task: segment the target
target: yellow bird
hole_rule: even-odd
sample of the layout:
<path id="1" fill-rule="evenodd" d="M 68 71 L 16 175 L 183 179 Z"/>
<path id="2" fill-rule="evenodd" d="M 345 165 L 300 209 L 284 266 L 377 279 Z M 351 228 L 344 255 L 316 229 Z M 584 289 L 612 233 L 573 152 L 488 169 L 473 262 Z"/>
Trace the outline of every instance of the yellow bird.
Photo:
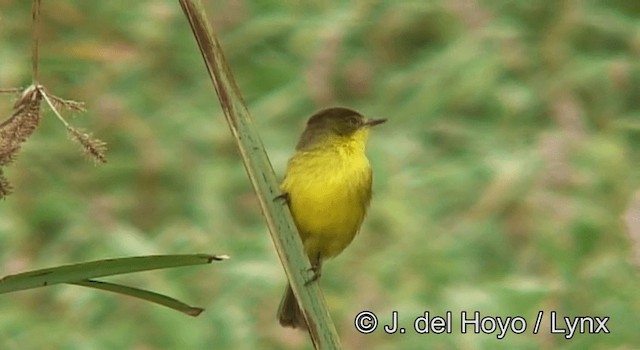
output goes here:
<path id="1" fill-rule="evenodd" d="M 358 231 L 365 217 L 372 193 L 372 172 L 369 161 L 364 152 L 370 127 L 384 123 L 385 119 L 365 119 L 359 112 L 346 108 L 336 107 L 322 110 L 311 116 L 297 144 L 295 153 L 288 163 L 285 177 L 281 185 L 282 194 L 287 200 L 306 252 L 315 272 L 314 280 L 320 277 L 323 260 L 338 255 L 351 243 Z M 296 328 L 306 328 L 306 323 L 290 286 L 288 286 L 279 307 L 278 318 L 281 325 Z"/>

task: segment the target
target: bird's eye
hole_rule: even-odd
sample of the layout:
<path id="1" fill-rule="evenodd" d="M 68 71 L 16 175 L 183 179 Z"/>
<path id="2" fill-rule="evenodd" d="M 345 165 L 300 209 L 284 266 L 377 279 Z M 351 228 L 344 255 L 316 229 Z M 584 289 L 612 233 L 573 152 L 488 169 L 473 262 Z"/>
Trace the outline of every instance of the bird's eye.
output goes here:
<path id="1" fill-rule="evenodd" d="M 359 119 L 357 117 L 353 116 L 348 118 L 349 123 L 351 126 L 358 127 L 360 123 Z"/>

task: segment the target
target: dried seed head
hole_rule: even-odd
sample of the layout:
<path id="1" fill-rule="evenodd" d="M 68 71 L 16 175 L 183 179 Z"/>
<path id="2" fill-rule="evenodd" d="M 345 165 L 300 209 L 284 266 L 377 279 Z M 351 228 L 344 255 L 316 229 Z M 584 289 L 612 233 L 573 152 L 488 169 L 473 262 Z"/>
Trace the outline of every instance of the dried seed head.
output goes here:
<path id="1" fill-rule="evenodd" d="M 83 130 L 77 129 L 69 126 L 67 129 L 72 139 L 73 140 L 78 143 L 82 146 L 86 154 L 90 157 L 96 162 L 102 163 L 106 163 L 106 158 L 104 154 L 106 150 L 106 143 L 92 136 L 91 133 L 84 132 Z"/>
<path id="2" fill-rule="evenodd" d="M 37 86 L 32 85 L 23 92 L 22 96 L 18 99 L 14 105 L 14 111 L 10 117 L 0 124 L 0 166 L 6 165 L 12 162 L 15 158 L 20 148 L 21 143 L 25 142 L 28 137 L 33 133 L 39 124 L 41 117 L 40 104 L 42 97 L 39 92 Z"/>
<path id="3" fill-rule="evenodd" d="M 14 106 L 14 110 L 10 117 L 0 123 L 0 198 L 4 197 L 11 192 L 11 185 L 3 175 L 1 167 L 9 164 L 14 161 L 22 143 L 32 134 L 38 126 L 41 118 L 41 111 L 40 104 L 44 99 L 58 119 L 62 122 L 73 140 L 81 145 L 86 153 L 96 162 L 106 163 L 105 153 L 107 144 L 98 139 L 93 138 L 91 134 L 75 128 L 68 123 L 57 110 L 63 108 L 74 111 L 85 111 L 83 103 L 64 99 L 48 94 L 43 85 L 32 85 L 24 90 Z M 7 90 L 2 92 L 9 92 L 13 90 Z"/>

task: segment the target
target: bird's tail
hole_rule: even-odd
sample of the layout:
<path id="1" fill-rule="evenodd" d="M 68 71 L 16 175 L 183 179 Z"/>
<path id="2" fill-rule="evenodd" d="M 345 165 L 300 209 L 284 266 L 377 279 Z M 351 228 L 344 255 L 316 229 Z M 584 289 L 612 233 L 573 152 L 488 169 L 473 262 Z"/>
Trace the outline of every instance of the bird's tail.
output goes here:
<path id="1" fill-rule="evenodd" d="M 290 286 L 288 285 L 286 290 L 281 301 L 280 305 L 278 309 L 278 318 L 279 322 L 283 327 L 287 327 L 298 328 L 303 330 L 307 330 L 307 325 L 303 315 L 298 305 L 297 301 L 293 292 Z"/>

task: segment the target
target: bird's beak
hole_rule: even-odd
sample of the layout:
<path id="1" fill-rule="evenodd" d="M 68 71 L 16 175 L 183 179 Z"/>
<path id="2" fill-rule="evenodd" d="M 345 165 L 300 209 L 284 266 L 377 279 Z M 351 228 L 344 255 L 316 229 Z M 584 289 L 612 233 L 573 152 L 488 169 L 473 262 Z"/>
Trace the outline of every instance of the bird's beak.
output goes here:
<path id="1" fill-rule="evenodd" d="M 388 120 L 385 119 L 368 119 L 364 124 L 364 126 L 371 127 L 384 123 Z"/>

